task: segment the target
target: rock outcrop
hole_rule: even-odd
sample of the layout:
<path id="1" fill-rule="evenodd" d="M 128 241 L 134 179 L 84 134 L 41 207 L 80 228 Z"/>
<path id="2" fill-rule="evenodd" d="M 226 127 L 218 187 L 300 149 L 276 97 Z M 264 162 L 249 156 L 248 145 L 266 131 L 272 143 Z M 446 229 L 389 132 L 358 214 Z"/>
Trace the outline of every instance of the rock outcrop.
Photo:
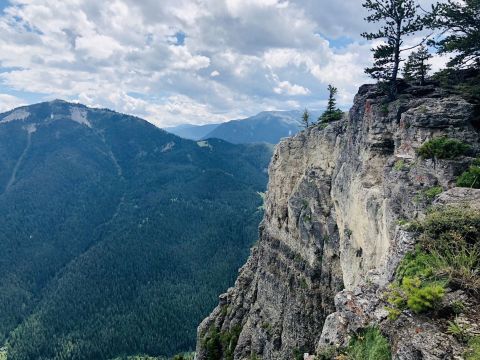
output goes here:
<path id="1" fill-rule="evenodd" d="M 393 279 L 397 266 L 407 252 L 413 248 L 416 239 L 398 223 L 422 218 L 431 201 L 425 193 L 434 186 L 446 191 L 437 201 L 445 203 L 475 202 L 480 196 L 479 190 L 454 188 L 456 179 L 480 151 L 479 132 L 475 125 L 475 107 L 461 98 L 434 87 L 407 88 L 395 102 L 388 102 L 375 85 L 365 85 L 360 88 L 351 110 L 341 121 L 318 125 L 283 141 L 277 147 L 269 170 L 270 180 L 265 203 L 265 216 L 260 228 L 260 239 L 240 273 L 235 285 L 220 297 L 220 304 L 198 329 L 197 359 L 204 360 L 216 340 L 223 347 L 218 359 L 251 359 L 278 360 L 302 358 L 304 353 L 314 353 L 329 345 L 346 345 L 348 334 L 371 323 L 380 323 L 388 316 L 379 293 Z M 443 334 L 426 320 L 421 325 L 406 317 L 402 336 L 412 336 L 413 346 L 408 337 L 396 336 L 394 350 L 398 359 L 447 359 L 454 350 Z M 472 145 L 468 156 L 447 160 L 421 159 L 415 151 L 426 141 L 439 136 L 447 136 Z M 412 334 L 420 326 L 426 329 Z"/>

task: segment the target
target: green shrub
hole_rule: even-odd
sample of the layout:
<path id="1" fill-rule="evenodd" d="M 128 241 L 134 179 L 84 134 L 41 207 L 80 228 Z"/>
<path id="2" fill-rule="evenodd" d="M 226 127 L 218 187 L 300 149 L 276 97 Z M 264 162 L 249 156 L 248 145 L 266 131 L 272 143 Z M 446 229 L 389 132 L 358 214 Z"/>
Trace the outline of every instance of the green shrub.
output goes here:
<path id="1" fill-rule="evenodd" d="M 460 300 L 455 300 L 451 305 L 453 312 L 458 315 L 458 314 L 462 314 L 465 311 L 466 307 L 464 302 Z"/>
<path id="2" fill-rule="evenodd" d="M 216 327 L 212 326 L 207 335 L 203 341 L 203 346 L 206 351 L 206 356 L 207 360 L 218 360 L 222 359 L 229 360 L 233 360 L 233 356 L 238 340 L 240 334 L 242 329 L 240 325 L 237 325 L 228 330 L 220 332 Z"/>
<path id="3" fill-rule="evenodd" d="M 480 71 L 474 68 L 468 69 L 459 69 L 447 68 L 438 72 L 433 75 L 433 79 L 439 82 L 440 86 L 460 95 L 472 103 L 476 104 L 480 104 Z"/>
<path id="4" fill-rule="evenodd" d="M 389 309 L 389 316 L 392 320 L 399 316 L 402 310 L 409 309 L 417 313 L 433 310 L 442 299 L 445 293 L 444 285 L 440 283 L 426 283 L 417 277 L 414 278 L 406 277 L 402 279 L 401 284 L 396 284 L 391 287 L 389 294 L 388 301 L 393 307 Z"/>
<path id="5" fill-rule="evenodd" d="M 381 113 L 385 116 L 389 114 L 389 107 L 388 103 L 385 103 L 381 105 L 380 109 Z"/>
<path id="6" fill-rule="evenodd" d="M 304 351 L 300 348 L 297 348 L 293 349 L 293 359 L 296 360 L 303 360 L 304 356 Z"/>
<path id="7" fill-rule="evenodd" d="M 238 340 L 240 334 L 242 329 L 240 325 L 236 325 L 228 331 L 220 333 L 220 338 L 224 354 L 224 360 L 233 360 L 234 351 L 236 347 Z"/>
<path id="8" fill-rule="evenodd" d="M 444 295 L 447 287 L 460 288 L 468 292 L 480 294 L 480 279 L 478 275 L 480 271 L 480 211 L 466 208 L 446 207 L 434 210 L 426 216 L 425 220 L 415 225 L 416 230 L 420 233 L 419 242 L 416 249 L 404 257 L 397 270 L 397 282 L 391 286 L 387 294 L 390 306 L 388 310 L 390 319 L 396 319 L 404 309 L 409 309 L 415 312 L 422 312 L 434 309 Z"/>
<path id="9" fill-rule="evenodd" d="M 393 168 L 395 171 L 401 171 L 405 169 L 407 167 L 405 161 L 402 159 L 398 160 L 397 160 L 394 165 Z"/>
<path id="10" fill-rule="evenodd" d="M 460 156 L 464 155 L 470 150 L 470 146 L 458 140 L 445 137 L 439 137 L 428 141 L 423 144 L 417 151 L 418 155 L 426 159 L 454 159 Z"/>
<path id="11" fill-rule="evenodd" d="M 326 112 L 317 120 L 319 120 L 319 124 L 327 124 L 327 123 L 336 121 L 341 120 L 343 116 L 343 112 L 340 110 L 338 109 L 331 112 Z"/>
<path id="12" fill-rule="evenodd" d="M 443 192 L 443 188 L 440 186 L 435 186 L 428 189 L 421 191 L 415 195 L 414 200 L 415 203 L 423 203 L 421 202 L 431 203 L 435 198 L 435 197 Z"/>
<path id="13" fill-rule="evenodd" d="M 480 187 L 480 159 L 476 159 L 472 165 L 470 166 L 469 170 L 465 171 L 462 175 L 460 175 L 456 182 L 458 187 L 476 188 L 479 189 Z"/>
<path id="14" fill-rule="evenodd" d="M 366 329 L 363 333 L 353 338 L 346 351 L 348 359 L 355 360 L 391 360 L 391 350 L 388 341 L 377 328 L 372 327 Z"/>
<path id="15" fill-rule="evenodd" d="M 206 352 L 206 360 L 220 360 L 222 357 L 222 345 L 220 339 L 220 333 L 216 327 L 212 326 L 212 327 L 203 341 L 203 346 Z"/>
<path id="16" fill-rule="evenodd" d="M 470 331 L 469 327 L 466 326 L 460 323 L 459 323 L 456 318 L 454 321 L 448 321 L 447 333 L 448 333 L 452 335 L 458 340 L 462 342 L 468 342 L 471 337 Z"/>
<path id="17" fill-rule="evenodd" d="M 386 309 L 388 312 L 388 319 L 393 321 L 397 319 L 398 319 L 399 315 L 400 316 L 402 312 L 398 308 L 390 307 L 386 307 Z"/>
<path id="18" fill-rule="evenodd" d="M 432 200 L 437 196 L 443 192 L 443 188 L 440 186 L 434 186 L 436 187 L 432 187 L 424 191 L 424 194 L 427 199 L 431 201 Z"/>
<path id="19" fill-rule="evenodd" d="M 411 278 L 416 277 L 423 279 L 431 278 L 434 273 L 434 268 L 438 267 L 437 259 L 430 254 L 422 251 L 419 248 L 415 251 L 407 254 L 399 266 L 397 270 L 397 277 L 400 281 L 407 277 Z"/>
<path id="20" fill-rule="evenodd" d="M 480 277 L 478 276 L 480 272 L 480 211 L 466 208 L 460 208 L 448 207 L 440 211 L 435 211 L 428 215 L 423 225 L 423 232 L 420 238 L 420 244 L 422 251 L 429 254 L 436 278 L 443 277 L 449 284 L 452 288 L 460 288 L 468 292 L 476 294 L 480 294 Z"/>
<path id="21" fill-rule="evenodd" d="M 472 246 L 480 241 L 480 212 L 477 210 L 466 208 L 447 206 L 448 207 L 438 208 L 428 214 L 423 222 L 418 224 L 417 230 L 421 232 L 420 243 L 423 247 L 430 248 L 433 244 L 438 249 L 444 251 L 452 245 L 450 240 L 457 235 L 462 238 Z"/>
<path id="22" fill-rule="evenodd" d="M 465 360 L 480 360 L 480 336 L 475 336 L 470 339 L 469 344 L 469 348 L 465 355 Z"/>
<path id="23" fill-rule="evenodd" d="M 194 360 L 195 356 L 195 353 L 182 353 L 184 354 L 179 354 L 174 356 L 172 359 L 173 360 Z"/>
<path id="24" fill-rule="evenodd" d="M 436 306 L 442 299 L 445 294 L 445 287 L 441 284 L 423 284 L 421 280 L 417 278 L 403 278 L 402 287 L 406 292 L 407 296 L 406 300 L 406 304 L 408 308 L 417 313 L 424 312 L 435 308 Z"/>

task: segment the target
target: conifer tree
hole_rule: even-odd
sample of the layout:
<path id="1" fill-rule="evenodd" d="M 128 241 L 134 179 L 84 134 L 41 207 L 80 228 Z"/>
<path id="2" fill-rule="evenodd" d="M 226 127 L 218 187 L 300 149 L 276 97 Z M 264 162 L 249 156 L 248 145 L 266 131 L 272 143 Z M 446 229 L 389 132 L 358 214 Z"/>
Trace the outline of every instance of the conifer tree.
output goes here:
<path id="1" fill-rule="evenodd" d="M 302 115 L 301 120 L 301 124 L 306 130 L 310 125 L 310 114 L 308 110 L 309 109 L 305 109 Z"/>
<path id="2" fill-rule="evenodd" d="M 380 29 L 376 32 L 372 33 L 363 33 L 362 36 L 368 40 L 384 39 L 385 43 L 378 46 L 372 50 L 374 54 L 374 65 L 364 71 L 375 79 L 388 82 L 390 86 L 390 96 L 395 98 L 396 92 L 396 83 L 399 71 L 401 60 L 401 52 L 408 49 L 401 49 L 404 42 L 404 38 L 413 34 L 423 29 L 424 23 L 424 19 L 416 13 L 419 7 L 414 0 L 366 0 L 363 5 L 371 14 L 364 19 L 372 23 L 381 23 Z"/>
<path id="3" fill-rule="evenodd" d="M 326 123 L 332 121 L 340 120 L 343 114 L 341 110 L 337 108 L 336 103 L 336 96 L 338 92 L 337 88 L 329 84 L 328 88 L 329 94 L 329 98 L 326 111 L 320 116 L 319 121 L 322 123 Z"/>
<path id="4" fill-rule="evenodd" d="M 448 66 L 460 68 L 471 67 L 480 68 L 480 0 L 466 0 L 460 1 L 448 0 L 448 2 L 438 4 L 433 7 L 432 13 L 428 19 L 428 26 L 433 29 L 443 29 L 439 40 L 431 42 L 436 45 L 440 54 L 453 53 L 453 58 L 449 61 Z"/>
<path id="5" fill-rule="evenodd" d="M 411 82 L 418 82 L 422 87 L 425 83 L 425 80 L 428 73 L 431 69 L 431 65 L 427 62 L 432 56 L 429 52 L 427 47 L 422 45 L 418 50 L 413 52 L 408 58 L 406 62 L 404 67 L 403 74 L 405 80 Z"/>

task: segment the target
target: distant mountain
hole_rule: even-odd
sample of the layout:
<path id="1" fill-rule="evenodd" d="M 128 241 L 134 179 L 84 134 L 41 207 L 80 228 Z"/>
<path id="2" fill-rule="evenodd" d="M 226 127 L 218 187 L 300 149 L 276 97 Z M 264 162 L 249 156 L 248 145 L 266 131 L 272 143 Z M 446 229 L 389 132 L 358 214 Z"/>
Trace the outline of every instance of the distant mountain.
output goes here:
<path id="1" fill-rule="evenodd" d="M 174 127 L 165 128 L 165 130 L 169 132 L 185 139 L 195 140 L 199 140 L 205 137 L 209 133 L 219 126 L 221 124 L 192 125 L 194 124 L 185 124 Z"/>
<path id="2" fill-rule="evenodd" d="M 281 138 L 288 137 L 296 134 L 301 129 L 299 121 L 301 116 L 301 111 L 271 111 L 260 113 L 252 117 L 245 119 L 231 121 L 221 124 L 203 137 L 203 139 L 214 138 L 222 139 L 231 143 L 236 144 L 261 143 L 262 142 L 273 144 L 278 143 Z"/>
<path id="3" fill-rule="evenodd" d="M 238 269 L 246 259 L 249 247 L 257 237 L 262 201 L 257 193 L 265 190 L 267 179 L 266 169 L 272 152 L 266 145 L 234 145 L 219 139 L 196 142 L 179 138 L 162 130 L 139 118 L 61 101 L 54 101 L 15 109 L 0 116 L 0 344 L 7 343 L 8 359 L 107 359 L 134 354 L 167 355 L 194 348 L 196 326 L 215 304 L 219 293 L 232 284 Z"/>

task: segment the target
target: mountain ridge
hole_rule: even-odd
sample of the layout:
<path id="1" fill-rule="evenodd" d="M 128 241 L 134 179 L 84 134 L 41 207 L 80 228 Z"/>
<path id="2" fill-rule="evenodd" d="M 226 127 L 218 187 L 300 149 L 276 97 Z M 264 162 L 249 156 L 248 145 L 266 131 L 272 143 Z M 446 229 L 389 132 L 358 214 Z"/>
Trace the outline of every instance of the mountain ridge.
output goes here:
<path id="1" fill-rule="evenodd" d="M 297 110 L 285 111 L 263 111 L 248 118 L 236 119 L 217 124 L 197 125 L 184 124 L 172 128 L 165 128 L 165 130 L 185 138 L 195 140 L 205 140 L 211 138 L 218 138 L 235 144 L 248 143 L 259 143 L 263 142 L 273 144 L 278 143 L 281 138 L 291 136 L 297 133 L 301 129 L 300 120 L 302 113 Z M 311 117 L 315 117 L 318 113 L 314 112 Z"/>
<path id="2" fill-rule="evenodd" d="M 63 357 L 71 359 L 105 359 L 142 353 L 167 356 L 193 348 L 196 325 L 212 306 L 221 287 L 230 285 L 256 236 L 262 201 L 257 192 L 263 192 L 267 181 L 265 172 L 272 150 L 262 145 L 234 145 L 216 138 L 202 143 L 179 138 L 142 119 L 110 110 L 89 108 L 83 105 L 61 101 L 52 101 L 22 107 L 0 114 L 0 291 L 0 342 L 6 342 L 9 359 L 47 359 Z"/>

